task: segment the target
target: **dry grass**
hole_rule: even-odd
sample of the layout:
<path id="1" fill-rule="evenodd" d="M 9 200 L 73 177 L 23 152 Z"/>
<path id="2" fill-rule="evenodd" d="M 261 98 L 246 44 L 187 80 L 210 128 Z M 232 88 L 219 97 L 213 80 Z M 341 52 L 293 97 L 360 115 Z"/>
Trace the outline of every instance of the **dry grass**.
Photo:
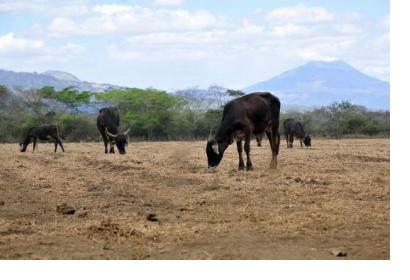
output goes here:
<path id="1" fill-rule="evenodd" d="M 329 253 L 333 248 L 347 251 L 347 259 L 389 259 L 389 140 L 366 140 L 316 140 L 310 149 L 296 147 L 292 150 L 281 147 L 278 170 L 269 170 L 270 153 L 266 139 L 260 149 L 252 144 L 253 172 L 237 171 L 236 147 L 229 148 L 217 172 L 211 174 L 207 169 L 203 142 L 143 142 L 130 144 L 126 156 L 104 154 L 102 143 L 87 143 L 65 144 L 67 152 L 54 154 L 52 144 L 40 144 L 38 152 L 19 153 L 17 145 L 0 144 L 0 258 L 7 259 L 320 259 L 337 258 Z M 56 205 L 68 203 L 78 211 L 73 215 L 63 215 L 56 212 Z M 153 222 L 146 219 L 148 213 L 155 213 L 159 221 Z"/>

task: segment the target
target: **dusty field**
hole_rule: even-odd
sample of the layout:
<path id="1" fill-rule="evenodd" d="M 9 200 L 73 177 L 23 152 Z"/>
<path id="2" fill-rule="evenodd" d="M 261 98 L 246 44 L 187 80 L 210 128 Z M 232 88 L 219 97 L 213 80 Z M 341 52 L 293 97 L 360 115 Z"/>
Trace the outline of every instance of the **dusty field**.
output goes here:
<path id="1" fill-rule="evenodd" d="M 389 140 L 313 140 L 313 148 L 302 149 L 296 145 L 293 150 L 286 149 L 282 140 L 278 168 L 275 172 L 268 168 L 270 157 L 268 142 L 264 138 L 263 147 L 256 147 L 256 142 L 252 142 L 254 172 L 237 171 L 237 157 L 235 145 L 230 146 L 217 172 L 211 174 L 207 169 L 203 142 L 131 143 L 125 156 L 103 154 L 103 143 L 65 144 L 66 152 L 54 154 L 52 144 L 40 144 L 37 152 L 19 153 L 17 144 L 0 144 L 0 259 L 7 259 L 389 259 Z M 77 209 L 74 215 L 57 214 L 56 206 L 65 203 Z M 346 251 L 347 257 L 336 257 L 329 252 L 334 249 Z M 147 221 L 147 214 L 156 214 L 157 221 Z"/>

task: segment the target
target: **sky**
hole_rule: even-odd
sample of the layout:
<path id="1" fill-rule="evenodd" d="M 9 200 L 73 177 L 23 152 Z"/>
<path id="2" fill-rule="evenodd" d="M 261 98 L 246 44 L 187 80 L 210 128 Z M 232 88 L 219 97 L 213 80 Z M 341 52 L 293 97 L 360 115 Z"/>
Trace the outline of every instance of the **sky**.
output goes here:
<path id="1" fill-rule="evenodd" d="M 207 87 L 214 84 L 237 89 L 274 77 L 282 72 L 313 60 L 343 60 L 362 72 L 389 82 L 389 1 L 375 0 L 329 0 L 325 1 L 259 0 L 248 1 L 244 0 L 110 0 L 0 0 L 0 69 L 31 72 L 41 72 L 49 70 L 58 70 L 70 72 L 82 80 L 141 88 L 152 87 L 169 90 L 193 87 Z"/>

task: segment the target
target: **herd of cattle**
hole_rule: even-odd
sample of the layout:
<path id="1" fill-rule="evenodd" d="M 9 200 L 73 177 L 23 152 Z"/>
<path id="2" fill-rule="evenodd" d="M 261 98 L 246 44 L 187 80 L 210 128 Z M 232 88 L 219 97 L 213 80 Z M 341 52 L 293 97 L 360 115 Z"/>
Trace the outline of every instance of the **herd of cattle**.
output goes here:
<path id="1" fill-rule="evenodd" d="M 239 169 L 241 170 L 245 168 L 242 152 L 242 141 L 244 141 L 244 148 L 246 155 L 246 170 L 252 170 L 252 163 L 250 157 L 250 143 L 253 133 L 259 146 L 265 133 L 269 141 L 272 154 L 270 168 L 276 168 L 280 142 L 279 126 L 280 108 L 280 102 L 278 98 L 267 92 L 257 92 L 233 99 L 224 106 L 222 119 L 219 127 L 215 134 L 211 132 L 207 142 L 206 151 L 208 162 L 208 168 L 215 169 L 221 161 L 225 151 L 235 140 L 239 157 Z M 104 142 L 105 149 L 105 153 L 108 153 L 108 142 L 110 145 L 109 153 L 114 153 L 114 146 L 116 146 L 120 154 L 126 154 L 125 148 L 128 143 L 128 137 L 129 129 L 123 133 L 119 133 L 120 117 L 117 107 L 107 107 L 100 110 L 97 119 L 97 127 L 100 132 Z M 25 152 L 29 144 L 33 142 L 33 152 L 35 151 L 36 145 L 38 140 L 48 140 L 51 138 L 54 142 L 56 153 L 58 144 L 64 153 L 64 149 L 59 131 L 58 126 L 54 125 L 41 125 L 43 126 L 33 127 L 25 132 L 20 143 L 20 151 Z M 311 138 L 305 132 L 302 124 L 292 119 L 286 119 L 284 122 L 284 134 L 286 139 L 287 147 L 292 149 L 294 138 L 300 139 L 300 145 L 311 146 Z"/>

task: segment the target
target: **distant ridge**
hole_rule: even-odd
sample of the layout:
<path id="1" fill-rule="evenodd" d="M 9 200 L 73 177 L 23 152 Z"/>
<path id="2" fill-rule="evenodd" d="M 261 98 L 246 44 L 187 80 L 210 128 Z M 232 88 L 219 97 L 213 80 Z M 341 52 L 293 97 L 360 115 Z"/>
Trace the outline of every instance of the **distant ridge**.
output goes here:
<path id="1" fill-rule="evenodd" d="M 59 80 L 72 81 L 80 82 L 80 81 L 77 77 L 70 73 L 62 71 L 50 70 L 43 72 L 42 74 L 48 75 L 53 77 Z"/>
<path id="2" fill-rule="evenodd" d="M 352 103 L 365 106 L 374 109 L 389 109 L 390 104 L 389 99 L 389 83 L 367 75 L 359 71 L 343 61 L 338 60 L 329 62 L 321 61 L 313 61 L 288 71 L 286 71 L 275 77 L 268 80 L 257 83 L 243 89 L 244 92 L 265 91 L 269 91 L 278 95 L 283 103 L 288 104 L 298 104 L 306 106 L 319 106 L 328 105 L 333 102 L 345 100 L 350 100 Z"/>
<path id="3" fill-rule="evenodd" d="M 37 89 L 46 86 L 53 86 L 57 90 L 61 90 L 67 87 L 73 87 L 80 91 L 101 92 L 107 90 L 122 87 L 109 84 L 101 83 L 95 83 L 86 81 L 82 81 L 72 74 L 67 72 L 52 70 L 47 71 L 42 73 L 18 72 L 3 70 L 0 69 L 0 84 L 4 85 L 12 90 L 19 89 Z"/>

